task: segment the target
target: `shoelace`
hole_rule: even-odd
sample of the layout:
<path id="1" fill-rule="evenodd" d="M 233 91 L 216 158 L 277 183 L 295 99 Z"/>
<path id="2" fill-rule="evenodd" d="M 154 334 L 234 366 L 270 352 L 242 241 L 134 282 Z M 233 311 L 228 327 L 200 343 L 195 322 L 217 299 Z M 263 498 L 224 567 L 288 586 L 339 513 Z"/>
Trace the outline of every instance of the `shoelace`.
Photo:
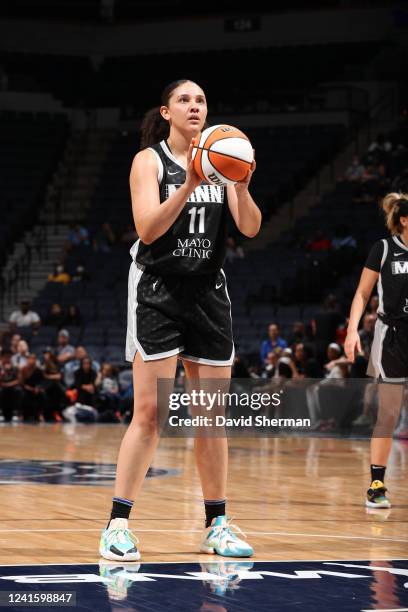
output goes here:
<path id="1" fill-rule="evenodd" d="M 126 543 L 126 538 L 131 540 L 134 544 L 138 544 L 139 542 L 138 538 L 128 529 L 123 529 L 117 528 L 110 531 L 108 535 L 108 539 L 110 542 L 113 537 L 117 537 L 118 541 L 121 543 Z"/>
<path id="2" fill-rule="evenodd" d="M 233 531 L 237 532 L 238 534 L 244 536 L 242 537 L 247 538 L 246 534 L 243 532 L 239 526 L 232 523 L 233 517 L 223 525 L 219 525 L 212 527 L 212 531 L 213 530 L 215 535 L 221 535 L 221 532 L 225 530 L 227 534 L 228 534 L 233 537 L 234 537 L 234 535 Z"/>

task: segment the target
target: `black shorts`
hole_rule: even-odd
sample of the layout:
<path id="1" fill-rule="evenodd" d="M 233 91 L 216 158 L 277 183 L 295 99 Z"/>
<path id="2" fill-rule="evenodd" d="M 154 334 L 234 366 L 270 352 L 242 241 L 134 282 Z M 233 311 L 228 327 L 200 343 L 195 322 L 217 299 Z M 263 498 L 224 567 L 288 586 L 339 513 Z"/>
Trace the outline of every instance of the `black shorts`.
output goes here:
<path id="1" fill-rule="evenodd" d="M 133 362 L 136 352 L 139 351 L 144 361 L 160 359 L 179 354 L 184 359 L 204 364 L 221 366 L 232 365 L 234 357 L 234 347 L 232 335 L 231 306 L 226 284 L 226 277 L 222 270 L 212 275 L 184 277 L 160 276 L 142 269 L 132 262 L 129 274 L 128 297 L 128 313 L 126 347 L 126 360 Z"/>
<path id="2" fill-rule="evenodd" d="M 386 382 L 402 383 L 408 381 L 408 329 L 407 325 L 396 326 L 388 325 L 379 318 L 376 321 L 373 344 L 371 349 L 370 360 L 367 372 L 368 374 Z"/>

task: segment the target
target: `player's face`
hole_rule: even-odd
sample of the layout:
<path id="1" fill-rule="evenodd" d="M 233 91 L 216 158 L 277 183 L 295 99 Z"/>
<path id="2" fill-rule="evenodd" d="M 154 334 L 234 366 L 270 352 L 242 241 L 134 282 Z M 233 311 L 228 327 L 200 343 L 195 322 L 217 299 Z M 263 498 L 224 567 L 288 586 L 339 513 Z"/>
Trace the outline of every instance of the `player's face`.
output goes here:
<path id="1" fill-rule="evenodd" d="M 204 92 L 198 85 L 192 82 L 186 82 L 175 89 L 172 93 L 167 107 L 165 106 L 161 107 L 162 116 L 169 121 L 171 126 L 178 128 L 181 132 L 190 132 L 193 136 L 201 131 L 205 123 L 207 112 L 207 104 Z"/>

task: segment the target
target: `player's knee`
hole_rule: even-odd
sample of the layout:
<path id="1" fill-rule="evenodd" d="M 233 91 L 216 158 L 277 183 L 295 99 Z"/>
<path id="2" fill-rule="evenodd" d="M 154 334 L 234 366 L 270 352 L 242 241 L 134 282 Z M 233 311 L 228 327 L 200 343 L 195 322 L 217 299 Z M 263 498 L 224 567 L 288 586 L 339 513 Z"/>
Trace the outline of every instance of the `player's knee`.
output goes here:
<path id="1" fill-rule="evenodd" d="M 156 435 L 158 431 L 158 424 L 157 403 L 155 399 L 147 399 L 140 402 L 135 405 L 134 414 L 132 421 L 132 425 L 137 427 L 142 430 L 145 435 L 148 436 Z"/>

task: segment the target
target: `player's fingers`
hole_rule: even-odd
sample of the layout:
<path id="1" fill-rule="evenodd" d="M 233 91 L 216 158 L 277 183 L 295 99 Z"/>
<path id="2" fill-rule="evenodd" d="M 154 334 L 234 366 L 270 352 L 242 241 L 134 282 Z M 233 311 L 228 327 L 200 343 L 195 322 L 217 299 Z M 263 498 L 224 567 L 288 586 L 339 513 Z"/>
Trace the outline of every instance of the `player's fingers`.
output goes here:
<path id="1" fill-rule="evenodd" d="M 360 336 L 357 340 L 356 344 L 357 348 L 357 351 L 360 353 L 362 353 L 362 349 L 361 345 Z"/>
<path id="2" fill-rule="evenodd" d="M 193 148 L 195 143 L 195 138 L 193 138 L 190 143 L 187 155 L 187 165 L 189 165 L 191 163 L 192 157 Z"/>

